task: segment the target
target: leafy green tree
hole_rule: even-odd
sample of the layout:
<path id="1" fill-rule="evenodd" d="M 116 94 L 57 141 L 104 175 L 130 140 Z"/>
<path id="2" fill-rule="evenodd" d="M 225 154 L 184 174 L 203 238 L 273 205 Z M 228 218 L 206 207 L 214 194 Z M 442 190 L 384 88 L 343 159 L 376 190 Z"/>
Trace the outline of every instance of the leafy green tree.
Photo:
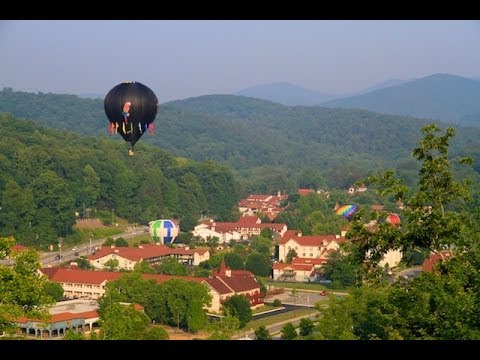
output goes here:
<path id="1" fill-rule="evenodd" d="M 255 334 L 256 340 L 271 340 L 272 338 L 272 337 L 268 329 L 263 325 L 262 325 L 255 330 Z"/>
<path id="2" fill-rule="evenodd" d="M 363 258 L 370 269 L 375 269 L 379 261 L 388 251 L 397 249 L 406 250 L 410 248 L 426 248 L 443 256 L 441 250 L 461 242 L 462 219 L 458 213 L 452 210 L 471 198 L 470 188 L 471 182 L 468 178 L 461 182 L 456 181 L 452 173 L 448 155 L 449 142 L 456 132 L 453 128 L 447 128 L 444 135 L 435 135 L 441 129 L 435 124 L 430 124 L 422 128 L 424 137 L 413 151 L 413 155 L 421 164 L 419 172 L 419 183 L 418 190 L 414 192 L 410 191 L 401 179 L 395 179 L 393 171 L 386 171 L 381 175 L 368 177 L 367 181 L 376 185 L 382 196 L 392 195 L 395 200 L 402 200 L 405 204 L 402 217 L 404 222 L 401 227 L 393 227 L 384 222 L 375 227 L 365 227 L 366 215 L 360 216 L 353 224 L 347 236 L 353 243 L 352 251 L 358 253 L 359 259 Z M 471 159 L 463 158 L 459 161 L 464 164 L 471 164 Z"/>
<path id="3" fill-rule="evenodd" d="M 83 334 L 69 329 L 69 330 L 66 331 L 63 340 L 85 340 L 85 336 Z"/>
<path id="4" fill-rule="evenodd" d="M 270 260 L 266 259 L 262 254 L 256 253 L 251 253 L 246 259 L 245 265 L 245 269 L 250 271 L 254 274 L 260 276 L 269 276 L 271 272 L 271 265 Z"/>
<path id="5" fill-rule="evenodd" d="M 242 328 L 251 320 L 252 316 L 252 311 L 250 307 L 250 303 L 247 297 L 243 295 L 234 295 L 227 299 L 223 304 L 224 312 L 229 314 L 238 318 L 240 322 L 239 326 Z"/>
<path id="6" fill-rule="evenodd" d="M 109 246 L 114 245 L 115 242 L 113 238 L 109 237 L 108 237 L 103 244 L 103 246 Z"/>
<path id="7" fill-rule="evenodd" d="M 20 251 L 11 251 L 11 247 L 15 244 L 15 237 L 0 237 L 0 260 L 5 259 L 8 255 L 14 261 L 14 265 L 10 266 L 0 265 L 0 331 L 10 330 L 14 327 L 12 320 L 21 316 L 25 316 L 29 318 L 48 319 L 48 308 L 52 303 L 52 298 L 43 292 L 47 281 L 44 276 L 39 276 L 37 272 L 40 267 L 39 256 L 37 252 L 31 248 Z"/>
<path id="8" fill-rule="evenodd" d="M 150 292 L 146 294 L 145 310 L 150 317 L 158 323 L 162 323 L 180 327 L 195 332 L 204 327 L 207 319 L 204 307 L 209 306 L 211 301 L 211 296 L 204 284 L 178 279 L 171 279 L 153 288 Z"/>
<path id="9" fill-rule="evenodd" d="M 260 236 L 256 236 L 251 242 L 250 247 L 252 251 L 252 252 L 256 252 L 262 255 L 266 258 L 269 259 L 271 255 L 273 244 L 271 238 L 265 238 Z"/>
<path id="10" fill-rule="evenodd" d="M 63 287 L 58 283 L 49 281 L 45 283 L 44 289 L 45 295 L 46 293 L 49 297 L 50 295 L 54 301 L 58 302 L 63 300 L 64 296 L 63 297 L 64 292 Z"/>
<path id="11" fill-rule="evenodd" d="M 337 299 L 333 298 L 330 302 L 328 307 L 321 307 L 317 305 L 317 307 L 321 314 L 321 320 L 317 324 L 313 338 L 321 340 L 354 340 L 359 338 L 353 333 L 354 325 L 353 312 L 356 306 L 354 298 L 349 296 L 341 299 Z"/>
<path id="12" fill-rule="evenodd" d="M 78 266 L 80 269 L 89 270 L 93 270 L 94 268 L 87 259 L 83 257 L 80 257 L 74 260 L 77 262 Z"/>
<path id="13" fill-rule="evenodd" d="M 125 305 L 117 303 L 112 303 L 105 308 L 104 312 L 102 312 L 99 320 L 101 331 L 100 338 L 104 340 L 140 340 L 144 338 L 148 327 L 150 324 L 150 319 L 144 312 L 136 310 L 133 304 L 129 305 Z"/>
<path id="14" fill-rule="evenodd" d="M 1 202 L 0 221 L 0 233 L 6 236 L 15 235 L 20 231 L 24 236 L 27 230 L 31 231 L 30 226 L 33 219 L 34 211 L 34 206 L 31 191 L 22 188 L 12 179 L 6 182 L 5 188 L 2 194 Z"/>
<path id="15" fill-rule="evenodd" d="M 119 261 L 118 259 L 114 259 L 112 258 L 105 262 L 104 265 L 109 271 L 115 271 L 115 269 L 117 269 L 119 265 Z"/>
<path id="16" fill-rule="evenodd" d="M 176 260 L 175 258 L 171 257 L 167 257 L 162 260 L 155 268 L 155 272 L 159 274 L 176 275 L 183 276 L 187 275 L 187 271 L 185 267 Z"/>
<path id="17" fill-rule="evenodd" d="M 303 336 L 307 336 L 311 334 L 312 333 L 315 326 L 311 319 L 306 318 L 302 318 L 300 321 L 300 335 Z"/>
<path id="18" fill-rule="evenodd" d="M 83 194 L 82 198 L 86 206 L 90 207 L 95 205 L 101 191 L 101 186 L 100 179 L 93 168 L 90 164 L 86 164 L 83 170 L 83 184 L 82 191 L 83 189 Z M 82 215 L 85 216 L 85 214 Z"/>
<path id="19" fill-rule="evenodd" d="M 148 262 L 144 261 L 139 261 L 141 262 L 137 262 L 134 266 L 134 272 L 138 272 L 144 274 L 151 274 L 155 273 L 155 269 L 152 268 L 152 266 L 150 266 Z"/>
<path id="20" fill-rule="evenodd" d="M 167 340 L 169 339 L 169 335 L 167 331 L 163 328 L 159 326 L 155 326 L 148 330 L 143 337 L 143 340 Z"/>
<path id="21" fill-rule="evenodd" d="M 282 304 L 281 300 L 277 298 L 275 299 L 274 299 L 273 303 L 272 303 L 274 307 L 280 307 Z"/>
<path id="22" fill-rule="evenodd" d="M 449 141 L 455 132 L 449 127 L 443 135 L 437 137 L 438 128 L 434 123 L 422 129 L 425 136 L 412 154 L 422 162 L 419 173 L 419 187 L 410 191 L 399 179 L 393 179 L 393 172 L 386 172 L 382 175 L 368 178 L 378 185 L 380 193 L 384 195 L 393 194 L 394 199 L 402 199 L 405 204 L 401 227 L 393 227 L 381 222 L 377 227 L 366 227 L 361 224 L 369 219 L 369 214 L 364 213 L 354 220 L 349 237 L 353 243 L 351 248 L 358 261 L 366 260 L 368 273 L 364 283 L 348 297 L 332 301 L 329 307 L 321 310 L 323 314 L 314 337 L 321 339 L 475 339 L 480 339 L 478 312 L 474 310 L 478 304 L 478 272 L 480 261 L 478 226 L 478 211 L 471 212 L 466 202 L 469 198 L 469 181 L 458 182 L 451 173 L 448 152 Z M 439 254 L 443 260 L 431 273 L 423 273 L 415 279 L 398 281 L 391 285 L 377 280 L 375 267 L 383 254 L 387 251 L 394 248 L 409 249 L 427 248 Z M 447 249 L 451 252 L 450 259 L 441 251 Z M 469 159 L 460 161 L 469 164 Z"/>
<path id="23" fill-rule="evenodd" d="M 240 329 L 240 321 L 237 317 L 227 314 L 220 320 L 216 320 L 212 322 L 208 325 L 207 330 L 209 334 L 208 340 L 230 340 L 234 334 L 236 330 Z"/>
<path id="24" fill-rule="evenodd" d="M 355 285 L 359 280 L 362 273 L 362 269 L 360 265 L 354 261 L 351 256 L 344 254 L 337 250 L 336 252 L 332 253 L 323 268 L 323 275 L 328 279 L 332 280 L 331 288 L 338 289 L 343 289 Z"/>
<path id="25" fill-rule="evenodd" d="M 284 325 L 281 330 L 281 338 L 285 340 L 292 340 L 296 338 L 297 337 L 297 333 L 295 328 L 293 324 L 292 323 L 288 323 Z"/>
<path id="26" fill-rule="evenodd" d="M 222 253 L 212 253 L 209 260 L 204 261 L 199 264 L 199 267 L 203 269 L 207 269 L 211 270 L 219 268 L 223 258 L 224 258 L 224 254 Z"/>
<path id="27" fill-rule="evenodd" d="M 114 245 L 117 247 L 129 247 L 127 240 L 122 237 L 119 237 L 114 241 Z"/>
<path id="28" fill-rule="evenodd" d="M 285 259 L 286 263 L 291 263 L 293 259 L 294 258 L 298 256 L 297 252 L 293 249 L 290 249 L 287 254 Z"/>
<path id="29" fill-rule="evenodd" d="M 244 260 L 238 253 L 234 252 L 229 252 L 224 255 L 225 263 L 230 269 L 235 270 L 239 270 L 244 268 Z"/>
<path id="30" fill-rule="evenodd" d="M 63 237 L 72 232 L 72 227 L 75 222 L 74 213 L 74 198 L 65 180 L 57 175 L 56 173 L 50 170 L 45 170 L 32 182 L 33 196 L 37 209 L 43 209 L 45 218 L 39 218 L 44 221 L 48 219 L 56 234 Z M 55 239 L 48 239 L 50 242 Z"/>

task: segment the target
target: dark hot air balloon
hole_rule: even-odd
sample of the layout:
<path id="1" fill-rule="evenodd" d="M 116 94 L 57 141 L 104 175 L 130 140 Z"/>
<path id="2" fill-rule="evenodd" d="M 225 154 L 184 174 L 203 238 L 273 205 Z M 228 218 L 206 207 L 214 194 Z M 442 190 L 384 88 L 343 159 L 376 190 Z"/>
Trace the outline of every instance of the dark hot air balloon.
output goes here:
<path id="1" fill-rule="evenodd" d="M 138 82 L 123 82 L 110 90 L 107 94 L 104 100 L 104 107 L 106 115 L 110 121 L 110 125 L 109 129 L 111 134 L 117 133 L 121 135 L 125 141 L 129 142 L 131 146 L 128 154 L 134 155 L 133 148 L 135 144 L 142 136 L 147 131 L 153 132 L 153 122 L 157 114 L 159 105 L 157 97 L 151 89 L 144 85 Z"/>

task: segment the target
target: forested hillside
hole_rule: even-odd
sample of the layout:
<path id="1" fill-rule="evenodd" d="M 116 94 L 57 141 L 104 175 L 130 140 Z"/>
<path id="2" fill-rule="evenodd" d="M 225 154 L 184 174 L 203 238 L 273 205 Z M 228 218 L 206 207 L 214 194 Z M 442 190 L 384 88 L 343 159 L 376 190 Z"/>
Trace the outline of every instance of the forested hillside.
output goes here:
<path id="1" fill-rule="evenodd" d="M 410 184 L 415 181 L 417 166 L 410 158 L 410 150 L 419 138 L 419 129 L 430 121 L 401 116 L 386 115 L 359 110 L 299 106 L 289 107 L 263 100 L 231 95 L 212 95 L 161 104 L 155 123 L 156 133 L 144 135 L 139 143 L 156 145 L 173 154 L 198 161 L 213 160 L 229 166 L 235 171 L 243 194 L 250 192 L 275 192 L 279 190 L 293 191 L 298 187 L 313 187 L 324 186 L 343 189 L 376 169 L 385 168 L 395 168 Z M 103 102 L 99 99 L 93 100 L 64 95 L 23 93 L 5 89 L 0 94 L 0 111 L 10 112 L 19 117 L 29 117 L 47 126 L 97 136 L 108 136 L 108 121 L 103 111 Z M 480 130 L 459 127 L 452 145 L 452 155 L 467 154 L 477 159 L 480 151 Z M 125 143 L 119 135 L 110 137 L 119 144 Z"/>
<path id="2" fill-rule="evenodd" d="M 465 125 L 480 127 L 480 81 L 447 74 L 436 74 L 402 84 L 370 92 L 362 95 L 328 101 L 321 105 L 336 108 L 355 108 L 364 109 L 381 113 L 405 115 Z"/>
<path id="3" fill-rule="evenodd" d="M 214 162 L 195 162 L 188 159 L 175 157 L 160 148 L 142 144 L 138 144 L 138 156 L 128 157 L 124 142 L 100 138 L 87 137 L 42 127 L 30 121 L 22 120 L 8 114 L 0 114 L 0 211 L 0 235 L 13 235 L 20 243 L 41 246 L 47 245 L 61 237 L 71 234 L 76 212 L 81 212 L 83 208 L 115 210 L 115 214 L 134 222 L 144 223 L 162 217 L 173 217 L 179 219 L 183 230 L 191 230 L 201 213 L 223 220 L 231 219 L 238 198 L 232 171 Z"/>

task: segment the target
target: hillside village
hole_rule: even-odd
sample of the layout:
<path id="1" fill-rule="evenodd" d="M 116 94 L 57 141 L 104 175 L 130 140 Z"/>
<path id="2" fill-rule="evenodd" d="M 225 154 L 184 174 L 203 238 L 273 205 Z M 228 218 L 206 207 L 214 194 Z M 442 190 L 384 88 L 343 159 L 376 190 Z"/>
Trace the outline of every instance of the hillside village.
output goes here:
<path id="1" fill-rule="evenodd" d="M 270 255 L 272 262 L 268 277 L 273 281 L 285 282 L 312 283 L 318 282 L 322 277 L 322 269 L 334 252 L 342 251 L 340 246 L 347 241 L 345 237 L 348 227 L 348 222 L 340 234 L 306 235 L 295 229 L 288 229 L 286 224 L 270 222 L 263 223 L 258 216 L 274 221 L 277 216 L 286 209 L 280 204 L 284 204 L 288 197 L 279 193 L 275 195 L 254 194 L 238 202 L 240 217 L 237 222 L 221 222 L 206 219 L 193 228 L 192 235 L 200 243 L 206 244 L 213 239 L 217 240 L 214 247 L 201 246 L 150 244 L 141 244 L 134 247 L 127 247 L 112 245 L 99 248 L 86 257 L 90 270 L 79 268 L 76 262 L 65 263 L 61 266 L 48 265 L 40 269 L 39 273 L 51 282 L 59 284 L 63 290 L 64 303 L 70 311 L 60 312 L 62 302 L 51 309 L 52 316 L 46 329 L 42 320 L 19 318 L 17 322 L 19 334 L 43 338 L 52 338 L 64 336 L 68 329 L 88 333 L 99 328 L 99 312 L 95 302 L 105 296 L 107 283 L 121 278 L 125 271 L 130 272 L 136 269 L 140 263 L 145 263 L 154 268 L 161 264 L 166 259 L 174 259 L 177 263 L 190 269 L 197 268 L 211 259 L 211 254 L 231 253 L 233 244 L 245 242 L 249 244 L 265 230 L 270 231 L 273 246 Z M 206 287 L 211 298 L 211 304 L 204 309 L 211 315 L 222 315 L 222 306 L 227 299 L 235 295 L 242 295 L 246 297 L 252 310 L 262 306 L 267 294 L 255 274 L 247 270 L 231 270 L 222 258 L 220 266 L 212 271 L 208 277 L 171 275 L 145 273 L 141 275 L 145 280 L 153 279 L 158 285 L 172 279 L 179 279 L 202 284 Z M 393 251 L 385 255 L 380 265 L 394 268 L 401 261 L 401 252 Z M 299 189 L 298 194 L 303 197 L 316 192 L 312 189 Z M 367 190 L 364 186 L 359 188 L 351 187 L 347 193 L 363 192 Z M 97 219 L 89 222 L 79 220 L 80 226 L 84 227 L 88 223 L 100 226 Z M 377 204 L 371 207 L 376 211 L 383 211 L 383 206 Z M 317 191 L 322 196 L 329 196 L 329 192 Z M 16 244 L 15 250 L 21 250 L 26 248 Z M 143 311 L 143 307 L 137 304 L 137 310 Z M 339 209 L 338 202 L 332 211 Z"/>

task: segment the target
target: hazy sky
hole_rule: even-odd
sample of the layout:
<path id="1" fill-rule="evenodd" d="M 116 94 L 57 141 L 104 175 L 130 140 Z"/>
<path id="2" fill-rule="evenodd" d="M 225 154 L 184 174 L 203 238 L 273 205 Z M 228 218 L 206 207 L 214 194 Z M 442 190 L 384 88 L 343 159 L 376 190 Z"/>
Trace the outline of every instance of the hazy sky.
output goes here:
<path id="1" fill-rule="evenodd" d="M 139 81 L 152 88 L 161 102 L 208 94 L 233 93 L 250 86 L 282 81 L 331 94 L 341 94 L 359 91 L 389 79 L 413 79 L 437 73 L 446 73 L 468 77 L 480 77 L 480 21 L 418 21 L 378 21 L 339 21 L 335 20 L 299 21 L 242 21 L 238 20 L 144 21 L 140 20 L 128 21 L 25 20 L 21 21 L 0 21 L 0 88 L 11 87 L 15 90 L 78 94 L 83 93 L 105 94 L 114 86 L 125 80 Z"/>

